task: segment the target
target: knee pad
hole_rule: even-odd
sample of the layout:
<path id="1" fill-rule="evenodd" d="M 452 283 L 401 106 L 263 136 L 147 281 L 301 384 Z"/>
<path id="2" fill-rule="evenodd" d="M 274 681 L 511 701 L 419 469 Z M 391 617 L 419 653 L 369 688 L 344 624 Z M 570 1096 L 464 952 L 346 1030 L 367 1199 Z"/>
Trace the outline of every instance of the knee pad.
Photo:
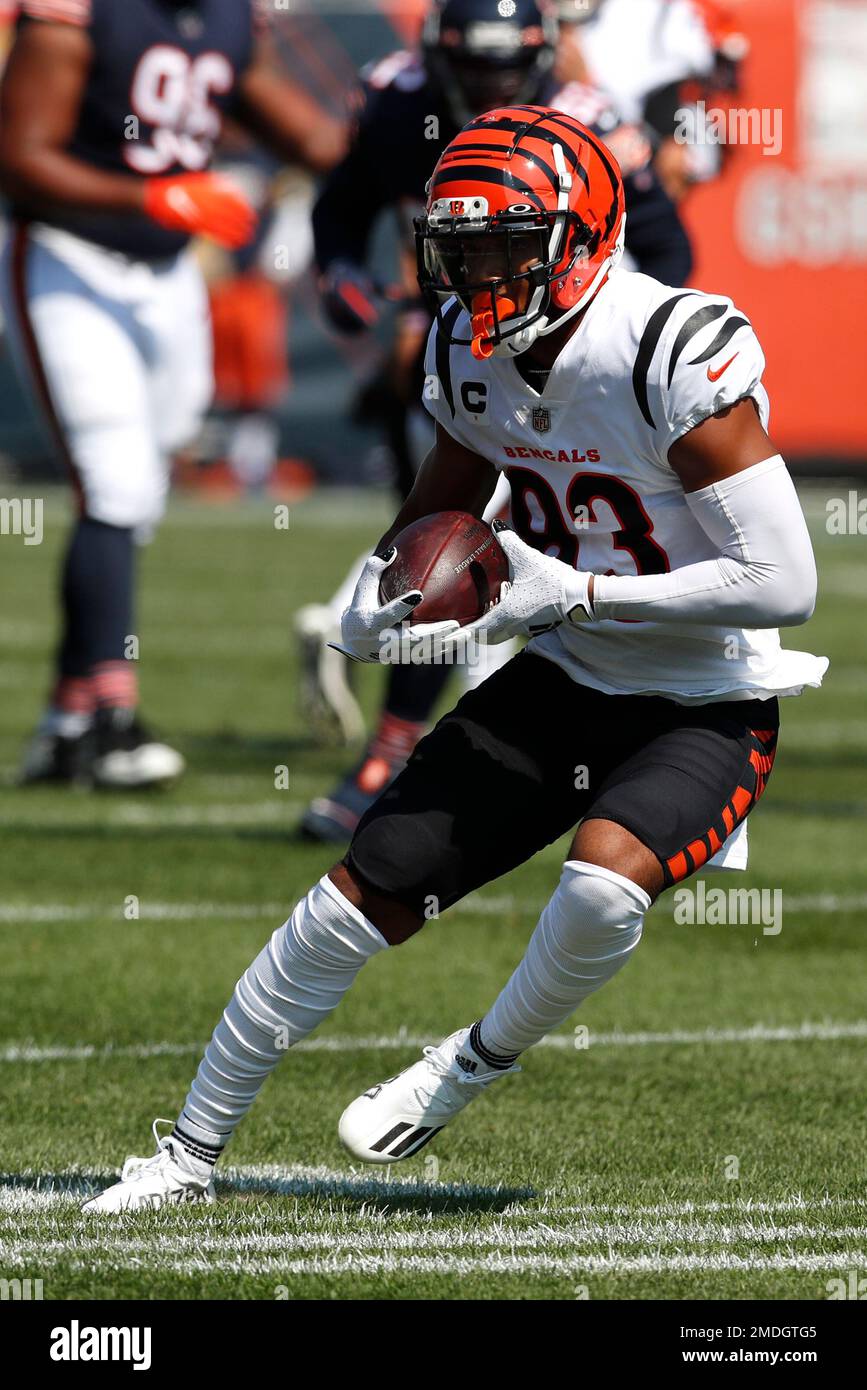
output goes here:
<path id="1" fill-rule="evenodd" d="M 581 861 L 565 861 L 559 884 L 546 909 L 553 935 L 552 946 L 573 958 L 593 960 L 612 959 L 627 954 L 637 946 L 642 934 L 644 916 L 651 904 L 648 894 L 634 882 L 608 869 Z"/>

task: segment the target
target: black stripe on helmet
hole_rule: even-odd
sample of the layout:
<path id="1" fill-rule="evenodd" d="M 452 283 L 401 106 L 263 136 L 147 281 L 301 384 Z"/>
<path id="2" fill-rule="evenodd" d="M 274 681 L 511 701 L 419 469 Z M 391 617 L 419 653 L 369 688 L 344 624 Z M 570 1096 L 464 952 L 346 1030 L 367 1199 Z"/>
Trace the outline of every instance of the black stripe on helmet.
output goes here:
<path id="1" fill-rule="evenodd" d="M 648 393 L 648 373 L 651 362 L 663 331 L 677 303 L 693 291 L 685 291 L 666 301 L 656 309 L 649 319 L 642 334 L 632 373 L 632 384 L 637 403 L 645 420 L 652 428 L 656 428 L 649 406 Z"/>
<path id="2" fill-rule="evenodd" d="M 576 152 L 563 142 L 554 131 L 539 128 L 539 123 L 523 123 L 512 120 L 503 120 L 486 124 L 483 129 L 500 129 L 516 132 L 517 138 L 509 149 L 504 151 L 509 159 L 517 152 L 521 145 L 521 141 L 526 137 L 540 140 L 550 145 L 560 144 L 567 162 L 589 192 L 589 177 Z M 523 151 L 528 157 L 540 162 L 538 156 L 529 150 Z M 539 117 L 540 121 L 548 118 L 547 111 L 544 117 Z M 461 144 L 461 149 L 474 147 Z M 496 146 L 496 150 L 503 150 L 503 146 Z M 559 188 L 559 177 L 554 185 Z M 533 111 L 533 108 L 515 108 Z"/>
<path id="3" fill-rule="evenodd" d="M 491 155 L 501 155 L 506 160 L 510 159 L 515 151 L 513 147 L 480 143 L 462 143 L 455 153 L 462 155 L 466 152 L 481 153 L 487 153 Z M 527 149 L 521 152 L 546 174 L 555 192 L 559 190 L 559 177 L 554 169 L 537 154 Z M 550 143 L 558 143 L 555 136 Z M 587 184 L 586 171 L 583 180 Z M 444 170 L 449 166 L 442 166 Z"/>
<path id="4" fill-rule="evenodd" d="M 596 138 L 586 127 L 581 126 L 576 130 L 569 123 L 570 117 L 556 113 L 550 117 L 551 123 L 563 127 L 583 140 L 593 148 L 603 165 L 610 181 L 613 197 L 606 219 L 606 235 L 610 235 L 616 221 L 620 190 L 622 186 L 622 180 L 613 166 L 610 156 L 603 143 Z"/>
<path id="5" fill-rule="evenodd" d="M 449 183 L 463 178 L 474 179 L 511 189 L 538 207 L 540 211 L 547 211 L 542 200 L 531 186 L 505 168 L 489 168 L 483 165 L 460 164 L 451 166 L 440 165 L 435 182 Z"/>
<path id="6" fill-rule="evenodd" d="M 711 304 L 703 307 L 690 316 L 682 326 L 675 341 L 669 361 L 667 385 L 671 385 L 677 361 L 689 341 L 705 326 L 726 313 L 727 306 L 723 304 Z"/>
<path id="7" fill-rule="evenodd" d="M 700 364 L 709 360 L 721 350 L 741 327 L 749 327 L 749 321 L 740 315 L 728 320 L 723 324 L 711 345 L 701 355 L 691 360 L 690 365 Z"/>

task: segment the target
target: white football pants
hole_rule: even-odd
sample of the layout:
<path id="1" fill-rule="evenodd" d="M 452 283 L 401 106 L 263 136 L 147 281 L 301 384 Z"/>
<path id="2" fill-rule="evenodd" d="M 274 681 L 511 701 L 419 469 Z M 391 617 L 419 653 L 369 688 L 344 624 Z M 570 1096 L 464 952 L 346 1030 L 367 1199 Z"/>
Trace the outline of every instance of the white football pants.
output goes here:
<path id="1" fill-rule="evenodd" d="M 153 265 L 110 251 L 60 229 L 37 223 L 11 227 L 0 263 L 0 295 L 11 351 L 19 374 L 35 396 L 37 406 L 72 477 L 87 517 L 115 526 L 135 528 L 143 539 L 161 518 L 168 490 L 171 453 L 194 437 L 212 397 L 212 344 L 207 294 L 197 263 L 189 251 Z"/>

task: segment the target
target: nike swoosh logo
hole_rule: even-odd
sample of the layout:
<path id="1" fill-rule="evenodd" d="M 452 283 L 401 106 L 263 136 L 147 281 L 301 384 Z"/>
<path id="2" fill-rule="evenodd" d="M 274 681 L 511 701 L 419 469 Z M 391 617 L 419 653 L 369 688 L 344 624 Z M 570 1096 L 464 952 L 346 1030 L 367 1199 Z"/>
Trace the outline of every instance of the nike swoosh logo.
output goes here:
<path id="1" fill-rule="evenodd" d="M 739 354 L 737 351 L 731 358 L 720 367 L 717 371 L 713 371 L 709 365 L 707 369 L 707 377 L 712 382 L 717 381 Z"/>

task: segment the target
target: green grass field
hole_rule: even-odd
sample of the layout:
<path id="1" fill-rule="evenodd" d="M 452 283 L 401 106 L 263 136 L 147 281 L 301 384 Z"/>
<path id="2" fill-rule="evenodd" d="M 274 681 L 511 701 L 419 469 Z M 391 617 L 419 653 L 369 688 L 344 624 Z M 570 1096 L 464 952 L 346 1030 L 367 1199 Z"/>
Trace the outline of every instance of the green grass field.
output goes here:
<path id="1" fill-rule="evenodd" d="M 2 940 L 1 1277 L 42 1278 L 46 1298 L 823 1298 L 828 1280 L 867 1270 L 863 1080 L 867 1031 L 863 935 L 867 897 L 867 650 L 864 539 L 826 536 L 823 491 L 806 495 L 823 580 L 820 607 L 812 625 L 785 640 L 832 657 L 825 689 L 785 703 L 778 768 L 751 824 L 751 868 L 746 876 L 709 876 L 708 884 L 782 889 L 783 927 L 777 936 L 748 925 L 677 925 L 669 892 L 655 905 L 635 961 L 574 1020 L 589 1026 L 590 1048 L 576 1049 L 570 1027 L 525 1058 L 524 1071 L 484 1096 L 422 1155 L 391 1172 L 351 1165 L 335 1134 L 341 1108 L 362 1089 L 414 1060 L 421 1041 L 436 1040 L 483 1012 L 517 961 L 557 876 L 563 845 L 553 847 L 368 966 L 340 1011 L 311 1042 L 285 1058 L 228 1152 L 218 1206 L 95 1221 L 79 1215 L 80 1199 L 115 1172 L 126 1154 L 151 1152 L 151 1118 L 175 1115 L 206 1040 L 239 974 L 334 854 L 296 843 L 293 831 L 307 798 L 327 785 L 347 755 L 314 747 L 293 706 L 292 610 L 331 591 L 349 561 L 381 532 L 387 505 L 371 497 L 315 497 L 293 509 L 289 530 L 276 530 L 265 502 L 221 511 L 178 501 L 142 564 L 141 672 L 145 712 L 188 756 L 189 775 L 172 791 L 138 797 L 14 789 L 14 767 L 45 690 L 55 619 L 52 599 L 65 507 L 50 499 L 42 547 L 0 537 Z M 275 767 L 289 766 L 289 790 L 275 790 Z M 363 672 L 369 702 L 381 673 Z"/>

